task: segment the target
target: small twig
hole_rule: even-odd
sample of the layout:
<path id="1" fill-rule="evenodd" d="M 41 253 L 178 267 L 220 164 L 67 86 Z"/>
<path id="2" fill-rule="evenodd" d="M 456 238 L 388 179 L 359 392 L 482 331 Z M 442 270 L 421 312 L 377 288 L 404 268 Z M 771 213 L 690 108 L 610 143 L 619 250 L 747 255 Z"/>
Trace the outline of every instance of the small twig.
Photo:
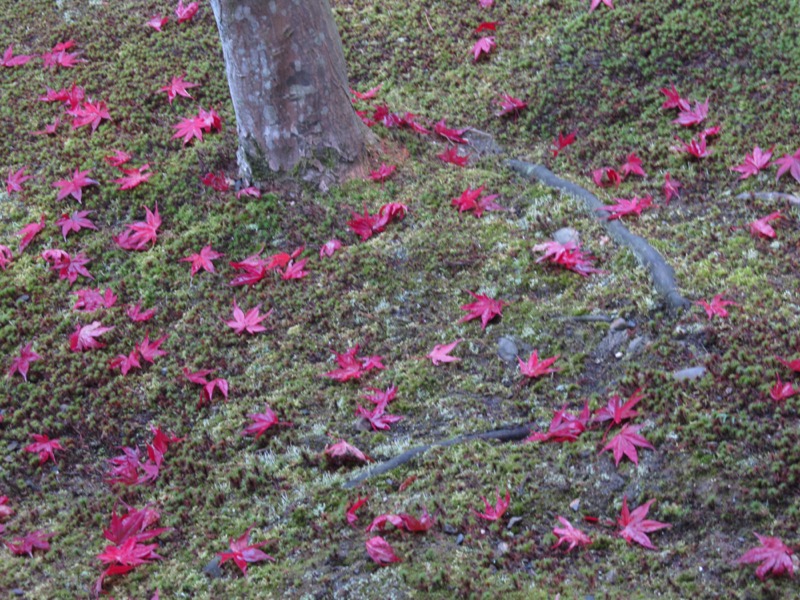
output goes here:
<path id="1" fill-rule="evenodd" d="M 431 32 L 435 34 L 434 30 L 432 27 L 428 17 L 428 11 L 426 10 L 425 9 L 424 14 L 425 18 L 429 28 Z"/>
<path id="2" fill-rule="evenodd" d="M 516 425 L 507 428 L 471 434 L 465 434 L 444 440 L 437 441 L 430 444 L 413 447 L 397 456 L 381 463 L 364 472 L 343 484 L 344 489 L 351 489 L 369 478 L 384 474 L 408 462 L 417 456 L 434 447 L 446 447 L 474 440 L 497 440 L 501 442 L 518 441 L 528 437 L 531 431 L 530 426 L 526 425 Z"/>
<path id="3" fill-rule="evenodd" d="M 585 322 L 605 322 L 610 323 L 614 321 L 616 317 L 609 315 L 579 315 L 575 316 L 565 315 L 561 315 L 555 318 Z"/>
<path id="4" fill-rule="evenodd" d="M 756 199 L 771 202 L 784 200 L 796 205 L 800 205 L 800 197 L 788 193 L 772 192 L 748 192 L 737 195 L 734 199 L 738 200 L 751 200 Z"/>

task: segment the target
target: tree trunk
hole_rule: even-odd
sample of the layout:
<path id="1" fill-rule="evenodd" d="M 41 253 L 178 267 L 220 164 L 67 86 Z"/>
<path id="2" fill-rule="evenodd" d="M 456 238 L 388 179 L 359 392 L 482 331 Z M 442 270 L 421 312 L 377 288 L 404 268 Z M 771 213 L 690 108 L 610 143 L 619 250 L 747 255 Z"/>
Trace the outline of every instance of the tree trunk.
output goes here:
<path id="1" fill-rule="evenodd" d="M 354 165 L 360 163 L 373 136 L 355 113 L 351 103 L 342 46 L 328 0 L 211 0 L 221 39 L 228 81 L 236 117 L 239 142 L 237 155 L 241 176 L 249 181 L 267 179 L 278 171 L 292 171 L 306 179 L 314 180 L 324 186 L 326 180 L 337 179 Z"/>

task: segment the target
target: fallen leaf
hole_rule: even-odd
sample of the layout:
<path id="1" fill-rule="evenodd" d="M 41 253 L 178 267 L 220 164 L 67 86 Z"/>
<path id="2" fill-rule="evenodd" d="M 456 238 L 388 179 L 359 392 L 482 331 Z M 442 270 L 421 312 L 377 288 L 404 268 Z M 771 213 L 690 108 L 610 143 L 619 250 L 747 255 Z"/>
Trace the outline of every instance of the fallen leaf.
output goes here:
<path id="1" fill-rule="evenodd" d="M 655 500 L 654 498 L 630 512 L 627 505 L 627 499 L 624 495 L 622 508 L 620 516 L 617 521 L 621 529 L 617 534 L 629 543 L 636 542 L 646 548 L 654 550 L 656 549 L 646 534 L 666 528 L 672 527 L 670 524 L 645 519 L 651 505 Z"/>
<path id="2" fill-rule="evenodd" d="M 432 351 L 425 356 L 431 360 L 434 366 L 444 363 L 456 362 L 461 360 L 460 358 L 451 356 L 449 354 L 463 339 L 459 339 L 447 344 L 441 344 L 435 345 Z"/>
<path id="3" fill-rule="evenodd" d="M 237 540 L 231 539 L 229 544 L 230 552 L 221 552 L 216 554 L 220 557 L 220 566 L 229 560 L 233 560 L 245 577 L 247 574 L 247 564 L 268 560 L 274 562 L 274 558 L 258 549 L 270 542 L 265 541 L 254 544 L 249 544 L 249 535 L 252 528 L 251 525 Z"/>
<path id="4" fill-rule="evenodd" d="M 762 536 L 754 532 L 761 545 L 748 551 L 735 562 L 739 564 L 761 563 L 756 570 L 756 576 L 762 581 L 768 576 L 776 577 L 785 574 L 793 578 L 794 566 L 791 556 L 793 553 L 792 549 L 785 545 L 780 538 L 774 537 Z"/>
<path id="5" fill-rule="evenodd" d="M 496 300 L 488 297 L 487 295 L 479 294 L 466 290 L 477 301 L 461 306 L 461 310 L 468 311 L 467 315 L 458 320 L 459 323 L 468 321 L 474 319 L 480 318 L 483 331 L 489 322 L 496 316 L 501 316 L 503 306 L 507 306 L 509 304 L 502 300 Z"/>

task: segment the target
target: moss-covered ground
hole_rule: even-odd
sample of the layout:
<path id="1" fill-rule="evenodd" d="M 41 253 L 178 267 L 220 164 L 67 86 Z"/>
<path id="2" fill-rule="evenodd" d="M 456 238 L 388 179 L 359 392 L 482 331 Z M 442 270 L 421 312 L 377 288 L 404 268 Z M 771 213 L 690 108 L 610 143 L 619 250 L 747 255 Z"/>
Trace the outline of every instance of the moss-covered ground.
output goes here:
<path id="1" fill-rule="evenodd" d="M 790 0 L 622 0 L 589 14 L 585 0 L 499 0 L 487 11 L 474 0 L 333 2 L 354 89 L 383 85 L 378 97 L 394 110 L 491 133 L 511 156 L 544 163 L 561 176 L 587 186 L 605 200 L 650 192 L 660 206 L 625 222 L 665 254 L 687 299 L 733 299 L 730 318 L 709 321 L 700 307 L 669 315 L 632 255 L 611 242 L 578 202 L 515 177 L 497 156 L 486 156 L 463 169 L 437 161 L 442 143 L 406 131 L 374 129 L 399 160 L 397 174 L 384 185 L 352 180 L 323 194 L 310 188 L 273 186 L 258 200 L 214 191 L 199 182 L 209 170 L 235 176 L 236 132 L 213 15 L 205 2 L 191 23 L 175 24 L 172 1 L 0 0 L 0 46 L 37 54 L 72 38 L 87 61 L 73 69 L 43 70 L 39 60 L 17 68 L 0 68 L 0 173 L 27 166 L 32 178 L 21 193 L 0 193 L 0 243 L 14 249 L 14 260 L 0 276 L 0 366 L 5 372 L 25 342 L 41 355 L 24 382 L 18 374 L 0 381 L 0 490 L 16 513 L 5 522 L 5 540 L 38 529 L 55 533 L 49 552 L 19 557 L 0 549 L 0 593 L 28 598 L 84 598 L 102 570 L 103 530 L 118 503 L 158 508 L 167 531 L 158 537 L 160 560 L 107 580 L 104 588 L 116 598 L 226 598 L 263 597 L 331 598 L 477 597 L 574 598 L 789 598 L 799 594 L 791 578 L 757 581 L 753 567 L 734 564 L 756 541 L 753 532 L 800 542 L 798 397 L 775 403 L 768 395 L 777 378 L 794 379 L 774 358 L 798 353 L 798 213 L 787 203 L 734 199 L 745 191 L 797 192 L 799 186 L 787 175 L 775 182 L 775 168 L 742 182 L 729 170 L 757 145 L 783 155 L 800 147 L 800 7 Z M 571 444 L 468 443 L 437 449 L 352 491 L 341 486 L 360 469 L 329 468 L 320 453 L 340 436 L 380 461 L 415 445 L 519 422 L 546 429 L 555 407 L 600 408 L 613 393 L 626 397 L 642 387 L 641 432 L 655 447 L 615 466 L 596 428 Z M 709 158 L 696 162 L 669 150 L 680 132 L 658 89 L 673 83 L 685 97 L 711 100 L 707 124 L 722 126 Z M 130 487 L 106 484 L 109 457 L 151 441 L 150 424 L 187 438 L 169 448 L 155 484 Z M 92 133 L 62 124 L 54 136 L 31 136 L 63 111 L 37 99 L 48 86 L 57 90 L 74 82 L 108 105 L 112 118 Z M 298 281 L 267 280 L 251 289 L 231 288 L 229 261 L 304 245 L 310 276 Z M 380 568 L 365 554 L 366 526 L 378 513 L 419 512 L 426 506 L 437 522 L 427 534 L 385 534 L 403 562 Z M 536 263 L 532 247 L 565 226 L 575 228 L 605 273 L 584 277 Z M 54 220 L 80 207 L 72 199 L 56 202 L 52 182 L 87 168 L 101 185 L 85 188 L 83 205 L 99 228 L 62 239 Z M 657 551 L 627 544 L 608 523 L 618 516 L 624 495 L 633 507 L 655 498 L 649 517 L 673 526 L 651 535 Z M 560 372 L 523 387 L 518 367 L 498 359 L 498 340 L 505 336 L 546 356 L 560 354 Z M 353 415 L 365 387 L 399 386 L 391 411 L 406 417 L 387 432 L 368 432 Z M 276 562 L 252 564 L 245 579 L 230 563 L 213 579 L 202 568 L 248 528 Z M 346 227 L 351 212 L 390 201 L 407 203 L 408 216 L 363 244 Z M 319 376 L 335 367 L 333 354 L 355 345 L 383 357 L 387 369 L 343 385 Z M 163 222 L 154 248 L 126 253 L 111 240 L 157 202 Z M 151 164 L 156 176 L 132 191 L 117 192 L 117 172 L 102 159 L 118 147 Z M 173 125 L 200 106 L 218 110 L 225 127 L 185 147 L 172 138 Z M 61 281 L 39 255 L 48 248 L 87 252 L 94 281 Z M 142 340 L 168 333 L 164 355 L 123 377 L 107 363 Z M 593 187 L 590 170 L 620 164 L 631 151 L 642 157 L 647 179 L 633 177 L 611 192 Z M 243 307 L 273 308 L 266 333 L 239 337 L 225 326 L 234 296 Z M 454 211 L 449 199 L 481 184 L 510 210 L 474 217 Z M 198 406 L 198 388 L 183 377 L 182 369 L 212 369 L 230 383 L 230 398 Z M 510 303 L 483 332 L 476 320 L 459 324 L 469 289 Z M 120 297 L 117 306 L 88 315 L 72 311 L 75 289 L 110 286 Z M 67 339 L 77 326 L 97 320 L 116 329 L 103 336 L 106 348 L 73 354 Z M 553 549 L 556 515 L 566 516 L 595 540 L 586 550 Z M 497 489 L 510 491 L 511 505 L 499 523 L 480 522 L 470 510 Z M 254 440 L 239 433 L 266 404 L 292 424 Z M 225 255 L 215 273 L 190 274 L 179 260 L 208 244 Z M 469 54 L 481 21 L 499 21 L 494 52 L 476 64 Z M 33 433 L 45 433 L 63 444 L 54 465 L 22 450 Z M 778 209 L 784 213 L 774 241 L 753 238 L 741 226 Z M 609 351 L 609 324 L 568 318 L 588 314 L 625 318 L 636 325 Z M 201 86 L 169 105 L 158 88 L 182 73 Z M 459 338 L 458 362 L 436 367 L 423 357 L 435 346 Z M 530 105 L 516 120 L 494 117 L 500 92 L 519 97 Z M 47 226 L 20 256 L 16 232 L 45 213 Z M 140 300 L 159 311 L 149 323 L 131 323 L 123 308 Z M 557 133 L 577 130 L 577 142 L 554 159 L 548 149 Z M 684 185 L 681 196 L 665 206 L 661 184 L 667 171 Z M 369 495 L 356 527 L 347 526 L 344 511 L 357 495 Z M 316 251 L 333 236 L 347 244 L 332 259 L 320 260 Z M 708 369 L 701 379 L 676 381 L 671 372 L 696 365 Z M 161 34 L 144 25 L 159 11 L 172 17 Z"/>

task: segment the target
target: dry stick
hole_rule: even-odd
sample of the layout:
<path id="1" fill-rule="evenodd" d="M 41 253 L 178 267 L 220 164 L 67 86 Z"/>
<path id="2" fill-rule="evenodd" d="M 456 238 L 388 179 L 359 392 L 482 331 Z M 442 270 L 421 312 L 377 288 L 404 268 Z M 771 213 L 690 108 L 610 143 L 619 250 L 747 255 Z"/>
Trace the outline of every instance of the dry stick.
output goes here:
<path id="1" fill-rule="evenodd" d="M 472 434 L 464 434 L 445 440 L 414 447 L 393 458 L 378 464 L 343 484 L 344 489 L 350 489 L 357 486 L 369 478 L 384 474 L 408 462 L 417 456 L 434 447 L 446 447 L 474 440 L 497 440 L 503 442 L 522 440 L 530 435 L 531 431 L 530 427 L 526 425 L 516 425 L 507 428 Z"/>
<path id="2" fill-rule="evenodd" d="M 750 200 L 754 199 L 771 202 L 785 200 L 794 205 L 800 205 L 800 197 L 788 193 L 772 192 L 748 192 L 737 195 L 734 199 L 738 200 Z"/>
<path id="3" fill-rule="evenodd" d="M 537 180 L 549 187 L 558 189 L 583 201 L 593 217 L 599 220 L 612 238 L 618 243 L 629 248 L 649 272 L 656 289 L 666 301 L 670 309 L 681 309 L 692 305 L 680 293 L 675 282 L 674 271 L 657 251 L 645 239 L 632 233 L 618 220 L 609 220 L 600 209 L 604 206 L 596 196 L 581 186 L 560 178 L 543 166 L 514 159 L 506 161 L 507 166 L 529 180 Z"/>

